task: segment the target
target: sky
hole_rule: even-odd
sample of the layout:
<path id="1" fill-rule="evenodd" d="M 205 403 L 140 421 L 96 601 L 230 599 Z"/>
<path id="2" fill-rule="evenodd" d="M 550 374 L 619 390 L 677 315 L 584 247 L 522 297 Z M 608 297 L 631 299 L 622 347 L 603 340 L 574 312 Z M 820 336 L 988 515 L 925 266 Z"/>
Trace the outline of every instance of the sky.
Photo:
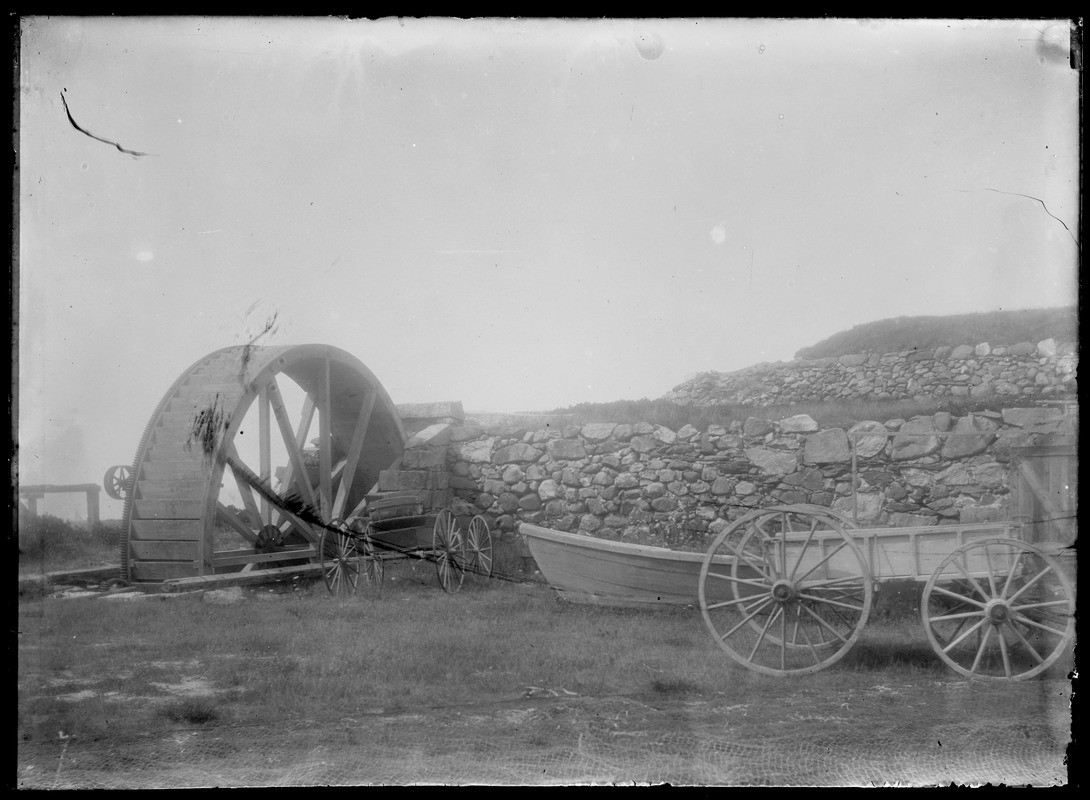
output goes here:
<path id="1" fill-rule="evenodd" d="M 17 212 L 18 464 L 20 484 L 99 483 L 109 466 L 131 463 L 145 425 L 172 382 L 195 361 L 219 348 L 256 341 L 260 345 L 327 343 L 352 353 L 377 376 L 395 404 L 459 400 L 469 412 L 545 411 L 583 403 L 659 397 L 696 372 L 791 360 L 796 351 L 853 326 L 885 318 L 1069 305 L 1077 301 L 1080 184 L 1078 74 L 1069 67 L 1070 24 L 1063 20 L 514 20 L 138 17 L 24 17 L 20 35 Z M 76 519 L 84 514 L 83 496 L 50 495 L 41 509 Z M 103 517 L 121 517 L 121 504 L 102 495 Z"/>

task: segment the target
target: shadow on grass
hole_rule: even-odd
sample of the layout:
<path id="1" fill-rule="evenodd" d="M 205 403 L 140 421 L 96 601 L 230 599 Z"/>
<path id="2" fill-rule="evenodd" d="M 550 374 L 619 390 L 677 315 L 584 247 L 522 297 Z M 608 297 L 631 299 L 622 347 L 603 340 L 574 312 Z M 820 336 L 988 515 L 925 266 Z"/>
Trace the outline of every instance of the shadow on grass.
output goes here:
<path id="1" fill-rule="evenodd" d="M 218 720 L 220 715 L 210 701 L 190 698 L 172 703 L 163 708 L 160 713 L 169 720 L 176 723 L 206 724 Z"/>

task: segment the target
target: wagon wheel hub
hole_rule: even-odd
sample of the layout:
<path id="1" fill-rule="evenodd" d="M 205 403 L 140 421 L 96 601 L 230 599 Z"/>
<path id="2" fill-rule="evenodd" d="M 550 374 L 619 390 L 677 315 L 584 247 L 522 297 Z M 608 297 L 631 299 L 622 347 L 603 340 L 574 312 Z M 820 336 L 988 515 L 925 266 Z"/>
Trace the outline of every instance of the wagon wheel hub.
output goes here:
<path id="1" fill-rule="evenodd" d="M 999 626 L 1010 620 L 1011 616 L 1010 608 L 1006 601 L 995 599 L 988 603 L 985 610 L 985 614 L 989 622 L 995 626 Z"/>
<path id="2" fill-rule="evenodd" d="M 795 600 L 797 596 L 797 592 L 794 586 L 790 581 L 784 580 L 779 580 L 772 585 L 771 594 L 775 602 L 785 605 Z"/>

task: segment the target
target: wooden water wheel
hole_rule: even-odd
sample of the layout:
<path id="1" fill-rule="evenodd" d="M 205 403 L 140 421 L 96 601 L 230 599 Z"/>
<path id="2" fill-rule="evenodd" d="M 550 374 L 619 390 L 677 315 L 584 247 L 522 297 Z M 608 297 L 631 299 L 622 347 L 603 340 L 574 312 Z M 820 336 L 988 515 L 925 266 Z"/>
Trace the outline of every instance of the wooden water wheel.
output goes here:
<path id="1" fill-rule="evenodd" d="M 175 578 L 319 561 L 322 524 L 353 517 L 383 470 L 402 455 L 406 438 L 398 412 L 374 374 L 349 353 L 324 344 L 268 347 L 236 346 L 210 353 L 186 370 L 167 391 L 147 425 L 136 454 L 125 503 L 121 549 L 122 576 L 133 583 L 153 583 Z M 254 487 L 255 479 L 276 490 L 270 493 Z M 283 496 L 296 498 L 298 502 L 280 503 Z"/>

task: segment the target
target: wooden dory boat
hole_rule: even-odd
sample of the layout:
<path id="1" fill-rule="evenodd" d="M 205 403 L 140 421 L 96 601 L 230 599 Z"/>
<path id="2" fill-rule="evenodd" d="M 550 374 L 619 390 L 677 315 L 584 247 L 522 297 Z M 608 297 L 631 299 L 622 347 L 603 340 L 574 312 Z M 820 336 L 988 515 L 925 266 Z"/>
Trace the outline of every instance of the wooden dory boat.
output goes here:
<path id="1" fill-rule="evenodd" d="M 557 531 L 524 522 L 518 526 L 538 567 L 560 597 L 573 603 L 608 606 L 646 608 L 699 605 L 699 575 L 705 554 L 670 550 L 666 548 L 617 542 Z M 734 559 L 719 556 L 716 561 L 729 571 L 733 566 Z M 724 585 L 724 595 L 708 601 L 732 599 Z"/>

